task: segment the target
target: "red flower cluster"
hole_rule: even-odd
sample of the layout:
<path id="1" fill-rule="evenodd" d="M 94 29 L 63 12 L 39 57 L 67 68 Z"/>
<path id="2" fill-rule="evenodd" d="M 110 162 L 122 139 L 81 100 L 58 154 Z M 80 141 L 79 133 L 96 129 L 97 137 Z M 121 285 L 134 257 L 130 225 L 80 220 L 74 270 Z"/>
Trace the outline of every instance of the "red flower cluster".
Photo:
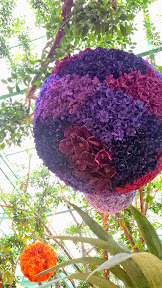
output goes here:
<path id="1" fill-rule="evenodd" d="M 43 271 L 56 265 L 57 263 L 57 258 L 55 253 L 54 252 L 53 248 L 48 245 L 41 242 L 37 242 L 32 244 L 27 247 L 25 247 L 20 257 L 20 262 L 21 270 L 25 277 L 26 277 L 32 282 L 46 281 L 47 280 L 54 274 L 54 271 L 52 271 L 43 275 L 37 277 L 33 277 Z"/>
<path id="2" fill-rule="evenodd" d="M 115 169 L 111 163 L 112 160 L 110 154 L 106 151 L 101 143 L 93 136 L 89 133 L 86 126 L 70 126 L 64 131 L 64 135 L 65 139 L 60 142 L 59 147 L 60 151 L 65 154 L 68 158 L 70 163 L 70 168 L 74 170 L 75 175 L 79 178 L 87 180 L 94 185 L 97 191 L 102 192 L 111 187 L 111 179 L 116 173 Z"/>
<path id="3" fill-rule="evenodd" d="M 124 74 L 120 72 L 120 75 L 118 79 L 116 79 L 111 75 L 107 76 L 106 79 L 106 84 L 112 89 L 120 89 L 133 97 L 133 101 L 139 99 L 147 104 L 147 109 L 148 107 L 149 112 L 153 113 L 162 118 L 162 99 L 161 95 L 162 91 L 162 82 L 159 78 L 159 77 L 155 75 L 154 71 L 152 69 L 148 68 L 146 72 L 146 74 L 143 74 L 139 71 L 134 71 L 130 68 L 130 73 L 126 74 L 125 72 Z"/>

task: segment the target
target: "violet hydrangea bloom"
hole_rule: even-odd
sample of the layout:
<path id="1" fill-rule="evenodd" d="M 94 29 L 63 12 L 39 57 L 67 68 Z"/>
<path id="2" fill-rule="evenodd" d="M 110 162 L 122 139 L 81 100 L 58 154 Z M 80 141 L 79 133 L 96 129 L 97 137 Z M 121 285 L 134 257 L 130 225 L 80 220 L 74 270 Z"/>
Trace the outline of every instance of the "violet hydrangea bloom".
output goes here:
<path id="1" fill-rule="evenodd" d="M 51 82 L 55 79 L 56 75 L 55 73 L 51 75 L 46 79 L 45 80 L 42 85 L 39 95 L 37 98 L 35 106 L 35 115 L 34 119 L 36 119 L 37 116 L 38 118 L 37 112 L 40 104 L 42 100 L 43 95 L 44 95 L 48 88 Z"/>
<path id="2" fill-rule="evenodd" d="M 107 195 L 103 197 L 102 195 L 85 194 L 85 198 L 88 204 L 90 205 L 96 210 L 102 213 L 107 214 L 113 214 L 118 212 L 122 210 L 127 208 L 130 202 L 131 203 L 132 202 L 134 197 L 136 194 L 136 192 L 132 192 L 123 194 L 112 191 L 110 191 Z"/>
<path id="3" fill-rule="evenodd" d="M 126 208 L 133 199 L 135 190 L 149 182 L 162 170 L 162 125 L 161 120 L 162 82 L 160 77 L 148 63 L 141 58 L 121 50 L 98 48 L 94 50 L 87 49 L 74 56 L 68 55 L 62 61 L 58 61 L 53 74 L 45 80 L 36 103 L 34 122 L 34 134 L 37 153 L 47 167 L 68 185 L 86 195 L 87 202 L 98 210 L 105 213 L 114 213 Z"/>

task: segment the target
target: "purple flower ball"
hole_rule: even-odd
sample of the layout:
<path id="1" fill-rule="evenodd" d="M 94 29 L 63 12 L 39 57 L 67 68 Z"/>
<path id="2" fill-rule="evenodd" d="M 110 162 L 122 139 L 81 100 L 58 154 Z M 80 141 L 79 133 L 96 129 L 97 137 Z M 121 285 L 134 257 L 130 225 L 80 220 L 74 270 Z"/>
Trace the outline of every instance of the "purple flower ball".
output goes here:
<path id="1" fill-rule="evenodd" d="M 87 49 L 74 56 L 69 55 L 61 61 L 58 60 L 56 66 L 53 70 L 54 74 L 50 75 L 43 83 L 36 104 L 34 119 L 34 136 L 37 153 L 47 167 L 67 185 L 76 190 L 84 193 L 88 203 L 100 212 L 108 214 L 115 213 L 126 208 L 133 199 L 135 191 L 152 180 L 162 170 L 162 114 L 161 110 L 162 102 L 162 76 L 146 61 L 132 53 L 128 53 L 118 49 L 106 49 L 100 47 L 94 50 Z"/>

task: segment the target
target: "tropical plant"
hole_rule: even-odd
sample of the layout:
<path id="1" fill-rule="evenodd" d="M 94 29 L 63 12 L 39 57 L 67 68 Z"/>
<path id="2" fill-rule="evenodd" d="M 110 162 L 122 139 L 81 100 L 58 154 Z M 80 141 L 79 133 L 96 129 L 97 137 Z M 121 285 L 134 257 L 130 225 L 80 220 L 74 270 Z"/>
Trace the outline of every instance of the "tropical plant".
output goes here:
<path id="1" fill-rule="evenodd" d="M 145 216 L 134 207 L 131 204 L 129 208 L 136 221 L 138 226 L 142 234 L 146 244 L 145 252 L 132 253 L 125 247 L 118 244 L 105 230 L 80 208 L 73 204 L 69 203 L 70 206 L 74 208 L 97 237 L 98 238 L 90 238 L 71 236 L 51 236 L 51 238 L 57 239 L 69 240 L 77 242 L 87 243 L 103 249 L 109 252 L 112 256 L 108 261 L 100 258 L 90 257 L 84 257 L 67 261 L 38 274 L 41 275 L 54 270 L 58 270 L 60 267 L 64 267 L 71 264 L 82 263 L 94 264 L 98 266 L 91 274 L 83 273 L 77 273 L 70 275 L 64 278 L 71 279 L 75 279 L 84 280 L 98 287 L 104 288 L 109 287 L 111 288 L 120 287 L 111 281 L 102 277 L 92 275 L 96 272 L 107 268 L 110 271 L 119 279 L 124 283 L 126 287 L 133 288 L 160 288 L 162 279 L 162 245 L 155 230 Z M 58 281 L 60 281 L 57 279 L 41 286 L 43 288 L 47 287 Z"/>
<path id="2" fill-rule="evenodd" d="M 45 166 L 38 166 L 38 170 L 32 170 L 33 164 L 35 160 L 31 155 L 31 151 L 26 149 L 28 165 L 15 165 L 15 173 L 18 174 L 23 171 L 24 176 L 16 180 L 13 184 L 15 188 L 5 192 L 1 189 L 0 196 L 0 207 L 4 208 L 5 218 L 10 219 L 10 234 L 0 238 L 0 270 L 5 288 L 14 287 L 19 280 L 15 273 L 19 263 L 19 257 L 26 245 L 37 241 L 50 242 L 53 248 L 57 249 L 58 263 L 62 264 L 66 261 L 73 261 L 75 263 L 74 255 L 71 254 L 68 248 L 69 245 L 63 240 L 53 239 L 49 238 L 53 235 L 53 223 L 58 222 L 58 218 L 57 212 L 60 208 L 70 212 L 68 223 L 62 233 L 73 239 L 73 246 L 79 257 L 86 257 L 86 260 L 96 257 L 101 262 L 78 263 L 68 267 L 60 267 L 58 271 L 59 277 L 68 275 L 71 271 L 90 274 L 100 264 L 104 263 L 110 255 L 106 245 L 103 250 L 100 246 L 96 246 L 91 243 L 78 242 L 78 237 L 84 237 L 83 239 L 95 237 L 95 233 L 86 225 L 86 221 L 80 221 L 72 207 L 68 206 L 64 199 L 69 199 L 69 201 L 81 207 L 86 209 L 89 218 L 95 219 L 95 225 L 103 225 L 106 234 L 111 235 L 110 238 L 118 236 L 119 245 L 125 245 L 131 252 L 147 252 L 146 245 L 133 216 L 129 208 L 116 214 L 110 215 L 102 215 L 87 205 L 83 197 L 79 194 L 58 181 L 48 170 Z M 147 217 L 151 217 L 151 222 L 156 230 L 160 225 L 158 219 L 160 215 L 161 207 L 159 191 L 161 190 L 161 177 L 160 175 L 138 192 L 135 200 L 135 204 Z M 116 285 L 122 284 L 115 274 L 104 269 L 104 273 L 98 271 L 96 275 L 102 277 L 108 278 L 110 273 L 110 279 L 114 278 Z M 73 282 L 72 286 L 81 288 L 85 287 L 89 287 L 89 284 L 81 280 L 76 284 Z M 68 287 L 69 280 L 62 278 L 61 287 Z M 54 278 L 58 275 L 54 273 Z"/>

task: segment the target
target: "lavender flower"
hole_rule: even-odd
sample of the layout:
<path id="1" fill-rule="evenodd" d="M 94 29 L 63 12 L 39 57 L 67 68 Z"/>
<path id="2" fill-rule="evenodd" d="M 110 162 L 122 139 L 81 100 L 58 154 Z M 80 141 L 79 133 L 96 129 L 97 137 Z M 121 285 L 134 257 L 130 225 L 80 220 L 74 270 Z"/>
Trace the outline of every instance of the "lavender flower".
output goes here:
<path id="1" fill-rule="evenodd" d="M 85 194 L 85 198 L 88 204 L 98 211 L 105 214 L 113 214 L 118 212 L 124 209 L 126 209 L 133 200 L 133 199 L 136 194 L 136 192 L 134 191 L 126 194 L 122 194 L 115 192 L 110 191 L 106 196 L 101 195 Z"/>

